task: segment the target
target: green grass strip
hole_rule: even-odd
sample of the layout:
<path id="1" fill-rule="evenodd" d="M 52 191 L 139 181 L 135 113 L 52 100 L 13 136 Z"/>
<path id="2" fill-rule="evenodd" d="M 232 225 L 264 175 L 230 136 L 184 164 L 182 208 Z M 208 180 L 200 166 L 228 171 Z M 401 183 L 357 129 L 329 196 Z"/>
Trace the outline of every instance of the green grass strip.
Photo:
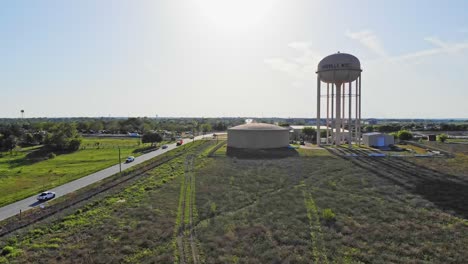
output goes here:
<path id="1" fill-rule="evenodd" d="M 303 192 L 304 200 L 307 211 L 307 216 L 309 220 L 310 232 L 311 239 L 312 245 L 312 254 L 314 258 L 314 263 L 329 263 L 323 245 L 323 238 L 320 221 L 318 210 L 316 205 L 310 193 Z"/>

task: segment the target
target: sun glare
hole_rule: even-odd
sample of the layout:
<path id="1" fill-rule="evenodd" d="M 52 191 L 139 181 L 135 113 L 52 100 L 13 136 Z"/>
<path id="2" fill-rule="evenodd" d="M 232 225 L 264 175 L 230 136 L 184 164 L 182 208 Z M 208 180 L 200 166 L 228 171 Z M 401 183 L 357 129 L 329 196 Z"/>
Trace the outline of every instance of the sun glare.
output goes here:
<path id="1" fill-rule="evenodd" d="M 259 26 L 266 18 L 270 12 L 276 1 L 272 0 L 254 0 L 256 1 L 249 0 L 201 0 L 196 2 L 199 8 L 201 15 L 207 19 L 215 26 L 225 30 L 232 30 L 237 31 L 250 29 Z"/>

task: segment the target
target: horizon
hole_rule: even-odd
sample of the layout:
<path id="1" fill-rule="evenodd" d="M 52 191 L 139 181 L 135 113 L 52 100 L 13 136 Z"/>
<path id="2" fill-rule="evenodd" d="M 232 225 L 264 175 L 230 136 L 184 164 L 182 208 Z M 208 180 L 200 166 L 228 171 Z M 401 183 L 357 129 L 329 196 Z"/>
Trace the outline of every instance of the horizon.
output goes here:
<path id="1" fill-rule="evenodd" d="M 325 2 L 262 0 L 253 2 L 245 0 L 169 1 L 99 1 L 59 2 L 46 0 L 39 3 L 28 1 L 17 1 L 5 3 L 0 11 L 0 34 L 3 40 L 0 46 L 0 84 L 3 101 L 0 105 L 0 116 L 7 118 L 19 118 L 23 109 L 27 118 L 36 117 L 119 116 L 215 117 L 220 116 L 277 116 L 281 118 L 301 118 L 316 115 L 316 71 L 318 62 L 323 58 L 338 51 L 355 55 L 362 63 L 362 115 L 367 118 L 436 119 L 448 119 L 468 113 L 468 90 L 465 85 L 468 81 L 468 15 L 468 2 L 459 0 L 448 3 L 436 1 L 363 1 L 358 5 L 346 1 Z"/>
<path id="2" fill-rule="evenodd" d="M 224 118 L 229 119 L 299 119 L 316 120 L 316 117 L 283 117 L 267 116 L 263 117 L 247 116 L 157 116 L 159 117 L 151 116 L 127 116 L 129 117 L 121 116 L 71 116 L 67 117 L 63 116 L 59 116 L 55 117 L 0 117 L 0 119 L 22 120 L 35 119 L 81 119 L 79 118 L 88 119 L 122 119 L 137 118 L 160 119 L 220 119 Z M 464 121 L 468 121 L 468 118 L 454 118 L 450 117 L 446 118 L 405 118 L 391 117 L 387 118 L 375 117 L 362 117 L 362 121 L 375 119 L 376 120 L 424 120 L 443 121 L 447 120 Z M 326 118 L 321 118 L 321 120 L 326 120 Z"/>

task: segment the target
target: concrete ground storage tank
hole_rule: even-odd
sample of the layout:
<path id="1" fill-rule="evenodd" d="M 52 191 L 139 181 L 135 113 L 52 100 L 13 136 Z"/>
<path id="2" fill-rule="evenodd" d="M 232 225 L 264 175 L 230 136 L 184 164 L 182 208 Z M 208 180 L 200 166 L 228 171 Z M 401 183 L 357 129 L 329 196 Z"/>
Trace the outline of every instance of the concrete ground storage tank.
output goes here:
<path id="1" fill-rule="evenodd" d="M 283 148 L 288 147 L 289 143 L 289 129 L 274 125 L 270 124 L 260 123 L 251 123 L 247 124 L 241 125 L 228 129 L 228 140 L 227 144 L 228 148 L 251 149 L 266 149 Z"/>

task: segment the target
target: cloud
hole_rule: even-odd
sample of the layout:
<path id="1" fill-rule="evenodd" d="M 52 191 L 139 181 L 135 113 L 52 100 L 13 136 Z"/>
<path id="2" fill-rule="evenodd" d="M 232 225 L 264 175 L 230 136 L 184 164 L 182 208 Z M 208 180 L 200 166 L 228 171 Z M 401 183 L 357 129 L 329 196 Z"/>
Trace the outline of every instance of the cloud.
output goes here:
<path id="1" fill-rule="evenodd" d="M 299 55 L 295 57 L 291 58 L 268 58 L 263 61 L 268 65 L 274 70 L 283 72 L 287 74 L 295 79 L 293 83 L 294 87 L 300 85 L 303 81 L 312 79 L 318 63 L 322 56 L 311 48 L 311 42 L 291 42 L 287 46 L 299 53 Z"/>
<path id="2" fill-rule="evenodd" d="M 367 48 L 378 55 L 382 57 L 388 57 L 387 53 L 384 48 L 379 39 L 372 31 L 368 30 L 364 30 L 357 32 L 353 32 L 347 31 L 345 35 L 350 38 L 359 42 Z"/>
<path id="3" fill-rule="evenodd" d="M 159 73 L 160 71 L 154 64 L 148 61 L 144 62 L 144 70 L 145 68 L 148 72 L 155 73 Z"/>
<path id="4" fill-rule="evenodd" d="M 468 41 L 456 43 L 450 43 L 444 42 L 439 39 L 435 37 L 427 37 L 423 40 L 425 40 L 435 46 L 435 48 L 422 50 L 402 55 L 393 57 L 391 61 L 400 61 L 421 58 L 435 55 L 446 54 L 452 54 L 459 53 L 463 51 L 468 48 Z"/>
<path id="5" fill-rule="evenodd" d="M 413 52 L 401 55 L 394 56 L 390 56 L 383 47 L 380 40 L 376 34 L 369 30 L 365 29 L 357 32 L 352 32 L 348 31 L 344 34 L 348 37 L 359 42 L 372 52 L 389 61 L 395 62 L 398 61 L 403 61 L 416 59 L 442 54 L 449 54 L 458 53 L 468 48 L 468 42 L 451 43 L 445 42 L 436 37 L 427 37 L 423 39 L 436 47 L 432 48 L 426 49 Z"/>

